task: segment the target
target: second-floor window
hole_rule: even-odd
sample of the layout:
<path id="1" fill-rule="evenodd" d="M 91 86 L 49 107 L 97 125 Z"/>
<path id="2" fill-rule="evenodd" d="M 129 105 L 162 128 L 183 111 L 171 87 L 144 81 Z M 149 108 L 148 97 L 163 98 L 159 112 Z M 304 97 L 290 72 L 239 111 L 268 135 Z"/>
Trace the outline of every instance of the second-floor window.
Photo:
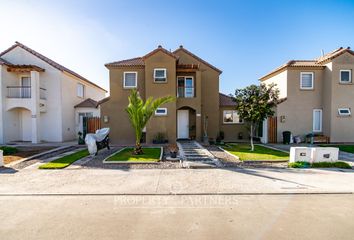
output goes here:
<path id="1" fill-rule="evenodd" d="M 183 77 L 179 76 L 181 77 L 177 77 L 177 86 L 178 90 L 177 93 L 177 97 L 184 98 L 192 98 L 195 96 L 194 93 L 195 92 L 194 87 L 194 80 L 192 76 L 187 76 Z"/>
<path id="2" fill-rule="evenodd" d="M 123 87 L 126 88 L 136 88 L 137 86 L 137 72 L 124 72 Z"/>
<path id="3" fill-rule="evenodd" d="M 155 68 L 154 71 L 154 81 L 157 82 L 167 82 L 167 70 L 164 68 Z"/>
<path id="4" fill-rule="evenodd" d="M 300 77 L 300 89 L 308 90 L 309 89 L 313 89 L 314 87 L 314 73 L 312 72 L 301 72 Z"/>
<path id="5" fill-rule="evenodd" d="M 351 77 L 351 70 L 340 70 L 340 83 L 350 83 L 352 82 Z"/>
<path id="6" fill-rule="evenodd" d="M 78 83 L 77 86 L 77 96 L 81 98 L 84 98 L 84 85 L 80 83 Z"/>

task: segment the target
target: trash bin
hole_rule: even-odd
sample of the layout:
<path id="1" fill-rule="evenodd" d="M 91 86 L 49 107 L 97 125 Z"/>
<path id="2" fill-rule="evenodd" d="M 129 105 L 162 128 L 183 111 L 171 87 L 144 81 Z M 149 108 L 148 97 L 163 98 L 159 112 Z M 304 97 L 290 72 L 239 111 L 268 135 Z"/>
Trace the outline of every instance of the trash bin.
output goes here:
<path id="1" fill-rule="evenodd" d="M 283 133 L 282 131 L 283 139 L 283 144 L 290 144 L 291 136 L 291 132 L 289 131 L 284 131 Z"/>

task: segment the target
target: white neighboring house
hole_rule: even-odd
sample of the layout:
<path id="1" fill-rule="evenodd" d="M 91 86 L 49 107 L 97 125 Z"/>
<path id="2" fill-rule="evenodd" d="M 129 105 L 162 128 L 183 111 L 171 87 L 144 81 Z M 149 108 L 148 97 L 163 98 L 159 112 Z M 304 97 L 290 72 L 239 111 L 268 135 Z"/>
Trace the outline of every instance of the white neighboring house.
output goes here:
<path id="1" fill-rule="evenodd" d="M 0 144 L 7 143 L 13 141 L 30 141 L 33 143 L 38 143 L 42 141 L 51 142 L 60 142 L 72 140 L 77 137 L 77 129 L 76 122 L 79 112 L 81 112 L 80 103 L 85 103 L 90 99 L 93 101 L 98 101 L 104 98 L 107 91 L 83 77 L 35 51 L 20 43 L 16 42 L 15 44 L 0 54 Z M 91 112 L 95 116 L 99 116 L 99 109 L 97 107 L 85 107 L 84 112 Z M 74 106 L 80 106 L 75 109 Z"/>

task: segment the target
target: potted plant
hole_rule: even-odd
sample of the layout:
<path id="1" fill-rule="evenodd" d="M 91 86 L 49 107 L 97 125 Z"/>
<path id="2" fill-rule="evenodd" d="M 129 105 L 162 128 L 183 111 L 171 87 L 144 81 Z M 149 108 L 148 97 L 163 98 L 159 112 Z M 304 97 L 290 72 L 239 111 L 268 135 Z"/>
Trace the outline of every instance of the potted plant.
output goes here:
<path id="1" fill-rule="evenodd" d="M 179 149 L 177 145 L 178 144 L 171 144 L 168 146 L 168 150 L 169 148 L 171 158 L 176 158 L 177 156 L 177 154 Z"/>
<path id="2" fill-rule="evenodd" d="M 164 133 L 160 132 L 154 137 L 153 142 L 153 144 L 164 144 L 168 142 L 167 138 L 166 140 L 165 137 Z"/>

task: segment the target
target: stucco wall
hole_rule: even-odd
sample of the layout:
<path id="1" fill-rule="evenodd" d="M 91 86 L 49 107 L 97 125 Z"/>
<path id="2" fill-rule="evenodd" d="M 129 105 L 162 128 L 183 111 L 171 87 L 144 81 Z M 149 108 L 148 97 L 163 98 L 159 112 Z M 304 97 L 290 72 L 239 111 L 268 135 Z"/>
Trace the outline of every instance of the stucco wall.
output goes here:
<path id="1" fill-rule="evenodd" d="M 331 142 L 354 142 L 354 120 L 353 116 L 354 106 L 354 89 L 353 80 L 354 60 L 354 56 L 348 53 L 345 53 L 332 60 L 332 96 L 331 127 Z M 339 83 L 340 79 L 339 77 L 341 68 L 343 70 L 352 70 L 352 83 L 348 84 Z M 342 117 L 338 116 L 338 108 L 350 108 L 352 112 L 352 115 L 348 117 Z"/>
<path id="2" fill-rule="evenodd" d="M 224 141 L 227 142 L 243 141 L 242 140 L 248 139 L 249 135 L 249 134 L 244 123 L 232 123 L 234 124 L 227 123 L 223 123 L 223 111 L 226 110 L 235 110 L 235 108 L 233 107 L 228 107 L 224 106 L 226 107 L 220 107 L 219 116 L 220 127 L 220 131 L 224 131 Z M 241 132 L 243 139 L 239 139 L 239 135 Z"/>
<path id="3" fill-rule="evenodd" d="M 219 77 L 220 73 L 194 58 L 182 50 L 178 50 L 174 53 L 179 56 L 179 63 L 192 64 L 199 64 L 201 75 L 201 128 L 203 128 L 204 120 L 206 115 L 208 118 L 208 136 L 215 139 L 217 137 L 219 130 Z"/>
<path id="4" fill-rule="evenodd" d="M 267 85 L 274 84 L 276 84 L 276 87 L 279 91 L 279 99 L 282 99 L 287 97 L 287 79 L 288 71 L 286 70 L 282 72 L 262 82 L 263 83 Z"/>
<path id="5" fill-rule="evenodd" d="M 62 72 L 61 79 L 62 90 L 63 88 L 61 99 L 62 97 L 62 120 L 63 118 L 62 126 L 63 132 L 62 130 L 62 135 L 63 141 L 66 141 L 76 139 L 77 136 L 75 120 L 75 111 L 74 106 L 78 104 L 84 100 L 90 98 L 96 101 L 103 99 L 105 96 L 105 92 L 71 75 Z M 84 97 L 82 98 L 77 96 L 77 84 L 79 83 L 84 85 Z"/>
<path id="6" fill-rule="evenodd" d="M 145 83 L 144 81 L 145 73 L 144 69 L 140 68 L 124 68 L 126 69 L 118 68 L 109 68 L 110 88 L 110 100 L 100 105 L 101 107 L 102 127 L 110 127 L 110 139 L 112 143 L 117 144 L 131 144 L 135 142 L 135 136 L 134 131 L 130 124 L 128 116 L 125 109 L 128 105 L 128 97 L 131 93 L 131 89 L 123 89 L 123 73 L 126 71 L 136 71 L 138 74 L 137 84 L 139 93 L 144 100 L 145 96 Z M 103 120 L 104 116 L 108 116 L 108 121 L 106 124 Z"/>
<path id="7" fill-rule="evenodd" d="M 46 104 L 46 112 L 40 114 L 40 134 L 41 140 L 45 141 L 56 142 L 62 141 L 61 130 L 62 130 L 61 123 L 61 115 L 60 74 L 62 73 L 55 68 L 33 55 L 29 53 L 20 47 L 17 47 L 3 56 L 1 57 L 15 64 L 30 64 L 38 66 L 46 70 L 44 72 L 40 72 L 39 77 L 40 87 L 45 88 L 47 97 Z M 8 86 L 16 86 L 20 85 L 20 75 L 30 75 L 28 74 L 22 74 L 8 73 L 4 79 L 13 79 L 8 83 Z"/>
<path id="8" fill-rule="evenodd" d="M 150 96 L 155 98 L 159 97 L 168 96 L 176 97 L 176 59 L 160 51 L 151 56 L 145 60 L 145 92 L 146 98 L 150 97 Z M 176 138 L 176 101 L 160 106 L 168 109 L 167 116 L 157 116 L 153 115 L 146 127 L 147 142 L 150 143 L 159 132 L 162 132 L 170 142 L 175 142 Z M 154 82 L 153 73 L 155 68 L 167 68 L 167 83 L 158 83 Z"/>
<path id="9" fill-rule="evenodd" d="M 287 74 L 288 78 L 287 85 L 288 86 L 287 99 L 286 101 L 278 105 L 277 110 L 278 121 L 277 136 L 278 141 L 282 141 L 282 131 L 291 131 L 295 137 L 295 135 L 299 135 L 303 136 L 311 132 L 312 132 L 313 122 L 313 109 L 322 109 L 323 74 L 323 70 L 309 69 L 302 70 L 294 69 L 289 69 Z M 314 72 L 314 90 L 300 90 L 300 72 Z M 285 122 L 280 121 L 281 116 L 285 116 Z"/>

